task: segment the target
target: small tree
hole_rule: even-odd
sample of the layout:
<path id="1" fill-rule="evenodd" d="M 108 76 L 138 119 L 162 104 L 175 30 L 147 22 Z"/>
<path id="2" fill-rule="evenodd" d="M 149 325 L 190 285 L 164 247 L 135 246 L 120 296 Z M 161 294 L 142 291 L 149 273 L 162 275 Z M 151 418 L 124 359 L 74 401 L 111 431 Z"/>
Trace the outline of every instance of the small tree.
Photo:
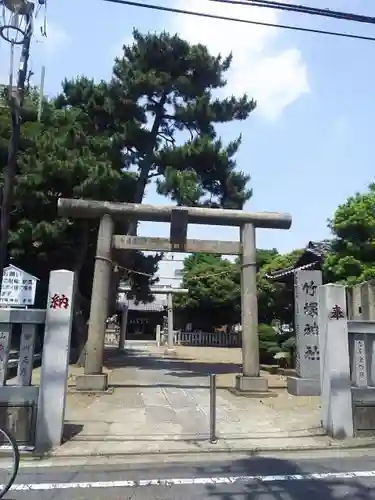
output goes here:
<path id="1" fill-rule="evenodd" d="M 233 324 L 239 321 L 240 309 L 240 291 L 239 272 L 237 264 L 231 262 L 217 255 L 201 254 L 196 254 L 185 259 L 184 266 L 184 274 L 182 286 L 189 289 L 189 294 L 185 296 L 180 296 L 176 301 L 177 306 L 184 309 L 187 317 L 196 323 L 200 322 L 201 326 L 212 327 L 227 324 Z"/>
<path id="2" fill-rule="evenodd" d="M 353 285 L 371 279 L 375 278 L 375 184 L 370 184 L 368 192 L 362 194 L 358 193 L 350 198 L 343 204 L 338 207 L 332 219 L 328 224 L 334 236 L 332 243 L 332 250 L 325 261 L 324 270 L 327 274 L 328 281 L 339 281 Z"/>
<path id="3" fill-rule="evenodd" d="M 288 288 L 285 283 L 270 279 L 268 275 L 275 271 L 295 265 L 303 250 L 296 250 L 286 254 L 279 254 L 259 269 L 258 276 L 258 301 L 259 321 L 263 323 L 270 324 L 275 320 L 288 324 L 293 323 L 293 290 Z"/>
<path id="4" fill-rule="evenodd" d="M 263 324 L 259 324 L 258 330 L 259 334 L 259 341 L 260 359 L 261 363 L 265 363 L 268 364 L 273 363 L 275 354 L 281 351 L 280 344 L 280 340 L 281 338 L 277 331 L 270 325 Z"/>
<path id="5" fill-rule="evenodd" d="M 191 255 L 184 260 L 184 275 L 183 286 L 189 289 L 189 294 L 177 300 L 178 305 L 185 308 L 187 313 L 193 317 L 202 317 L 210 321 L 215 325 L 240 322 L 241 301 L 240 278 L 240 258 L 234 262 L 224 259 L 220 256 L 200 253 Z M 302 251 L 296 251 L 286 255 L 279 255 L 276 249 L 269 250 L 259 249 L 257 253 L 257 265 L 258 315 L 260 323 L 270 324 L 276 319 L 285 322 L 291 322 L 293 294 L 287 292 L 285 284 L 272 281 L 267 277 L 267 273 L 295 263 Z"/>

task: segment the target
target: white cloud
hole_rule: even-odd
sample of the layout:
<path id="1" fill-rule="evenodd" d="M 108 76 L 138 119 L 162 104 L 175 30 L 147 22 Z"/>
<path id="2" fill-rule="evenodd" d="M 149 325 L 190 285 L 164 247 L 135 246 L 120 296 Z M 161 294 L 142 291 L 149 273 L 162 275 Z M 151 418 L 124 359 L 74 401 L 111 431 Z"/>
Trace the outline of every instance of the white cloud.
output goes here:
<path id="1" fill-rule="evenodd" d="M 194 43 L 198 42 L 206 44 L 212 53 L 233 54 L 232 67 L 228 76 L 228 86 L 224 89 L 226 93 L 238 95 L 246 92 L 257 100 L 258 104 L 257 112 L 264 118 L 270 120 L 276 120 L 281 116 L 284 110 L 301 96 L 310 92 L 307 73 L 307 68 L 300 51 L 294 47 L 283 49 L 278 48 L 277 44 L 281 37 L 281 31 L 274 28 L 185 15 L 172 14 L 170 20 L 169 30 Z M 178 0 L 173 7 L 219 15 L 269 23 L 277 23 L 280 19 L 279 13 L 275 10 L 257 7 L 218 3 L 199 0 Z"/>

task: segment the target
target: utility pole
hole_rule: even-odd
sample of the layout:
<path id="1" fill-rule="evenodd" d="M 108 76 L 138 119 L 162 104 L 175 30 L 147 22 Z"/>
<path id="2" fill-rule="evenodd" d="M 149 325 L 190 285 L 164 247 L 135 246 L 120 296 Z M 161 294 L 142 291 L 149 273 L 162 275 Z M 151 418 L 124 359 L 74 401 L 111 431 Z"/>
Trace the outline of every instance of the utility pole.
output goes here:
<path id="1" fill-rule="evenodd" d="M 8 257 L 7 252 L 10 224 L 10 214 L 12 209 L 17 168 L 17 159 L 21 130 L 22 111 L 30 52 L 30 48 L 33 31 L 33 17 L 35 5 L 27 0 L 4 0 L 3 6 L 10 11 L 10 24 L 1 27 L 1 36 L 14 46 L 14 41 L 10 39 L 8 34 L 13 28 L 17 34 L 22 33 L 23 37 L 22 42 L 15 42 L 22 46 L 16 87 L 10 86 L 8 97 L 11 117 L 11 137 L 9 143 L 7 164 L 4 169 L 3 176 L 3 183 L 1 194 L 0 235 L 0 291 L 2 286 L 3 273 Z M 26 28 L 22 32 L 19 27 L 15 28 L 18 24 L 20 16 L 23 16 Z"/>

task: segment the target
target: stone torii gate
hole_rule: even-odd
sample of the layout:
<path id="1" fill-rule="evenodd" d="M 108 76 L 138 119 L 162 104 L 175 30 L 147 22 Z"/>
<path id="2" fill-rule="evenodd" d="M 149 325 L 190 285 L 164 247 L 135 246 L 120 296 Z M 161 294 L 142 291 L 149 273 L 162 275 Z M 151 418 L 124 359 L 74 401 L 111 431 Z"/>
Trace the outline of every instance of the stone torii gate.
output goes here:
<path id="1" fill-rule="evenodd" d="M 156 286 L 151 286 L 150 291 L 152 295 L 167 295 L 167 306 L 168 322 L 167 320 L 168 328 L 168 342 L 166 350 L 166 354 L 172 354 L 174 351 L 174 329 L 173 306 L 173 296 L 178 295 L 184 295 L 188 294 L 189 289 L 168 287 L 159 288 Z M 131 291 L 131 287 L 127 285 L 123 287 L 120 283 L 119 292 L 123 292 L 127 293 Z M 123 346 L 120 341 L 119 345 L 120 349 L 125 347 Z M 125 337 L 122 342 L 125 343 Z"/>
<path id="2" fill-rule="evenodd" d="M 126 203 L 117 203 L 89 200 L 60 198 L 58 202 L 58 212 L 61 216 L 86 219 L 100 218 L 92 293 L 85 367 L 85 374 L 77 378 L 77 389 L 98 391 L 107 389 L 107 374 L 102 374 L 105 330 L 105 325 L 108 309 L 110 282 L 113 264 L 112 259 L 112 248 L 119 250 L 167 251 L 191 253 L 201 252 L 228 255 L 241 255 L 241 309 L 243 370 L 236 380 L 236 389 L 240 391 L 264 392 L 268 390 L 267 380 L 260 377 L 259 364 L 258 315 L 256 280 L 256 245 L 255 228 L 290 229 L 292 220 L 289 214 L 267 212 L 250 213 L 239 210 L 192 207 L 181 207 Z M 114 220 L 150 221 L 170 223 L 170 238 L 153 238 L 118 235 L 114 234 Z M 197 240 L 187 239 L 188 223 L 240 227 L 240 242 Z"/>

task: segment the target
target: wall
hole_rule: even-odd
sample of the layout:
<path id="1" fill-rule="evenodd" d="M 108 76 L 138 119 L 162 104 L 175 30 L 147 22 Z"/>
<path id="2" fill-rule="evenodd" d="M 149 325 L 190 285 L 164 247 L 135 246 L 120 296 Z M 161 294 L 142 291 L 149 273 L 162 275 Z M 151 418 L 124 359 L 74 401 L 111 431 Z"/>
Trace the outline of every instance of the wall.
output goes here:
<path id="1" fill-rule="evenodd" d="M 182 283 L 182 276 L 176 276 L 176 272 L 180 271 L 181 272 L 183 268 L 183 261 L 184 257 L 180 254 L 176 253 L 167 253 L 159 263 L 159 268 L 156 275 L 159 279 L 155 286 L 163 286 L 168 287 L 177 288 L 181 287 Z M 166 300 L 166 295 L 160 295 L 159 297 Z"/>

